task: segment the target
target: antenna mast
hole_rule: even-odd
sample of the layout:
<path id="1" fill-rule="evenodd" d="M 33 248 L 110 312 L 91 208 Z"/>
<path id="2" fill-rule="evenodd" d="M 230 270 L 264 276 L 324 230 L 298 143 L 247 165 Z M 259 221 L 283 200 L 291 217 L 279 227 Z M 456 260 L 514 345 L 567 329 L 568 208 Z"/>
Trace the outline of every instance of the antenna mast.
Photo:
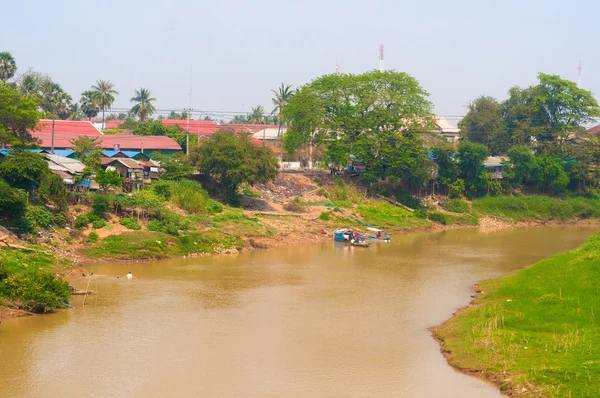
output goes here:
<path id="1" fill-rule="evenodd" d="M 579 60 L 579 63 L 577 68 L 578 70 L 578 87 L 581 87 L 581 72 L 583 68 L 581 60 Z"/>
<path id="2" fill-rule="evenodd" d="M 384 70 L 384 46 L 382 43 L 379 48 L 379 66 L 380 72 L 383 72 Z"/>
<path id="3" fill-rule="evenodd" d="M 339 63 L 336 63 L 336 75 L 340 75 L 340 70 L 341 68 Z"/>
<path id="4" fill-rule="evenodd" d="M 191 109 L 192 99 L 193 77 L 193 67 L 191 67 L 190 76 L 190 81 L 189 102 L 189 108 L 186 114 L 186 120 L 187 118 L 186 125 L 186 155 L 189 155 L 189 126 Z"/>

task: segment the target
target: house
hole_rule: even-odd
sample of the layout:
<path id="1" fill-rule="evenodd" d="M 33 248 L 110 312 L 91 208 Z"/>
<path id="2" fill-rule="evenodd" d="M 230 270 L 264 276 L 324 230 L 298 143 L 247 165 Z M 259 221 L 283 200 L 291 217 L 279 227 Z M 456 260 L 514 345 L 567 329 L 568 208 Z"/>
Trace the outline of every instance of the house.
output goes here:
<path id="1" fill-rule="evenodd" d="M 118 151 L 131 151 L 140 152 L 150 156 L 154 152 L 166 155 L 170 155 L 182 150 L 181 146 L 171 138 L 164 136 L 148 136 L 126 135 L 98 135 L 97 139 L 103 149 Z M 55 134 L 54 141 L 54 149 L 64 150 L 72 147 L 71 141 L 78 138 L 80 135 L 72 134 Z M 39 140 L 41 147 L 47 151 L 51 148 L 52 137 L 50 133 L 35 132 L 31 134 Z"/>
<path id="2" fill-rule="evenodd" d="M 491 174 L 492 179 L 503 179 L 504 164 L 502 163 L 509 161 L 509 158 L 504 156 L 491 156 L 486 159 L 483 163 L 487 173 Z"/>
<path id="3" fill-rule="evenodd" d="M 85 190 L 90 189 L 96 189 L 98 188 L 97 184 L 89 179 L 82 180 L 76 185 L 76 177 L 82 174 L 85 167 L 85 165 L 78 160 L 54 154 L 44 154 L 49 166 L 50 170 L 61 177 L 69 189 Z"/>
<path id="4" fill-rule="evenodd" d="M 158 180 L 160 175 L 160 165 L 152 160 L 138 160 L 138 162 L 144 169 L 144 184 L 149 184 L 156 180 Z"/>
<path id="5" fill-rule="evenodd" d="M 100 136 L 101 132 L 89 121 L 54 120 L 54 130 L 55 136 L 64 134 L 69 135 L 76 134 L 74 135 Z M 53 121 L 46 119 L 38 120 L 35 130 L 31 132 L 33 136 L 38 133 L 44 133 L 51 134 Z"/>
<path id="6" fill-rule="evenodd" d="M 202 136 L 209 136 L 215 133 L 220 130 L 223 126 L 220 125 L 213 121 L 185 120 L 180 120 L 162 119 L 161 122 L 164 126 L 178 126 L 183 131 L 187 131 L 191 134 Z"/>
<path id="7" fill-rule="evenodd" d="M 101 163 L 103 168 L 108 171 L 113 170 L 118 170 L 120 177 L 126 177 L 122 187 L 124 192 L 129 192 L 142 189 L 144 184 L 144 167 L 136 160 L 124 158 L 104 158 Z"/>
<path id="8" fill-rule="evenodd" d="M 460 137 L 460 129 L 450 124 L 447 119 L 441 116 L 436 116 L 435 120 L 436 125 L 433 132 L 438 133 L 442 136 L 448 141 L 453 144 L 458 144 Z"/>
<path id="9" fill-rule="evenodd" d="M 149 156 L 141 152 L 135 151 L 123 151 L 107 150 L 103 150 L 103 156 L 109 158 L 128 158 L 138 160 L 150 160 Z"/>
<path id="10" fill-rule="evenodd" d="M 599 124 L 587 130 L 589 132 L 587 133 L 596 134 L 600 134 L 600 124 Z"/>

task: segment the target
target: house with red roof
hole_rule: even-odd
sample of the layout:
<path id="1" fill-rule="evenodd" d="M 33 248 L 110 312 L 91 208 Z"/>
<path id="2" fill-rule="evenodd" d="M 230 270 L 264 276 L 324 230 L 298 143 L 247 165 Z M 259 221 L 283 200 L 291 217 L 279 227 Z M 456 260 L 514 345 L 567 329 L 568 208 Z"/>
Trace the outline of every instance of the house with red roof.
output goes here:
<path id="1" fill-rule="evenodd" d="M 600 132 L 600 124 L 599 124 L 587 130 L 589 133 L 594 134 L 599 134 Z"/>
<path id="2" fill-rule="evenodd" d="M 101 145 L 102 149 L 118 151 L 136 151 L 150 155 L 153 153 L 158 153 L 166 155 L 170 155 L 182 150 L 181 146 L 171 138 L 164 136 L 148 136 L 126 135 L 98 135 L 96 138 Z M 58 150 L 68 149 L 72 147 L 71 142 L 81 136 L 78 134 L 55 134 L 54 143 L 54 148 Z M 31 134 L 37 139 L 40 146 L 44 149 L 51 148 L 52 133 L 41 133 L 35 132 Z"/>
<path id="3" fill-rule="evenodd" d="M 70 134 L 83 135 L 98 136 L 102 134 L 91 122 L 87 121 L 54 120 L 54 129 L 55 135 L 60 134 Z M 51 120 L 43 119 L 38 121 L 35 130 L 31 133 L 52 133 L 52 127 L 53 121 Z"/>

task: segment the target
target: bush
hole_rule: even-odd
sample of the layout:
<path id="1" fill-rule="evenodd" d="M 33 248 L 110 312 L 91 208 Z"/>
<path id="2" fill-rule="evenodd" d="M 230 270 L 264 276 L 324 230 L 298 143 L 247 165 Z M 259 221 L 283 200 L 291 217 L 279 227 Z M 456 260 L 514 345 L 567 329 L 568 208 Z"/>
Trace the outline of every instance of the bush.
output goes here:
<path id="1" fill-rule="evenodd" d="M 443 201 L 443 208 L 448 211 L 450 212 L 459 213 L 466 213 L 470 212 L 470 210 L 467 202 L 461 199 L 454 198 L 449 198 Z"/>
<path id="2" fill-rule="evenodd" d="M 109 201 L 106 195 L 98 194 L 94 195 L 92 206 L 93 212 L 93 213 L 99 217 L 103 217 L 105 213 L 109 211 Z"/>
<path id="3" fill-rule="evenodd" d="M 88 242 L 93 243 L 97 242 L 99 239 L 99 235 L 94 231 L 92 231 L 88 236 Z"/>
<path id="4" fill-rule="evenodd" d="M 331 216 L 330 212 L 322 212 L 319 217 L 319 219 L 324 220 L 322 221 L 327 221 L 331 220 Z"/>
<path id="5" fill-rule="evenodd" d="M 29 220 L 25 218 L 21 218 L 17 223 L 17 227 L 20 233 L 26 234 L 30 234 L 34 232 L 35 230 L 35 226 Z"/>
<path id="6" fill-rule="evenodd" d="M 223 205 L 215 200 L 209 199 L 207 203 L 207 209 L 210 214 L 222 213 L 223 209 Z"/>
<path id="7" fill-rule="evenodd" d="M 448 219 L 445 214 L 438 212 L 431 212 L 429 213 L 428 214 L 428 219 L 431 221 L 443 224 L 443 225 L 447 225 L 448 223 Z"/>
<path id="8" fill-rule="evenodd" d="M 66 226 L 67 222 L 65 214 L 61 212 L 62 213 L 57 213 L 54 217 L 54 223 L 57 227 L 62 228 L 63 228 Z"/>
<path id="9" fill-rule="evenodd" d="M 458 179 L 448 185 L 448 196 L 451 198 L 458 198 L 464 193 L 465 189 L 465 184 L 464 180 L 460 179 Z"/>
<path id="10" fill-rule="evenodd" d="M 396 196 L 397 201 L 404 205 L 408 207 L 416 210 L 417 209 L 423 208 L 423 205 L 421 201 L 417 198 L 416 198 L 409 194 L 401 194 Z"/>
<path id="11" fill-rule="evenodd" d="M 34 228 L 38 227 L 46 229 L 53 223 L 54 218 L 51 212 L 44 207 L 40 206 L 28 206 L 26 210 L 25 217 L 31 224 Z"/>
<path id="12" fill-rule="evenodd" d="M 345 185 L 345 183 L 343 179 L 336 179 L 334 182 L 335 185 L 339 187 L 344 187 Z"/>
<path id="13" fill-rule="evenodd" d="M 106 226 L 106 222 L 104 219 L 100 219 L 92 222 L 92 227 L 95 229 L 100 229 L 105 227 Z"/>
<path id="14" fill-rule="evenodd" d="M 89 222 L 89 220 L 87 216 L 83 215 L 80 215 L 75 218 L 75 222 L 74 224 L 75 228 L 80 229 L 86 228 L 88 226 Z"/>
<path id="15" fill-rule="evenodd" d="M 132 218 L 122 218 L 119 223 L 129 229 L 134 230 L 140 230 L 141 228 L 140 224 L 134 219 Z"/>
<path id="16" fill-rule="evenodd" d="M 153 221 L 149 221 L 147 225 L 147 229 L 150 231 L 160 232 L 164 232 L 163 229 L 163 225 L 160 221 L 156 220 L 151 220 Z"/>
<path id="17" fill-rule="evenodd" d="M 53 274 L 47 273 L 36 272 L 34 273 L 18 273 L 8 277 L 0 281 L 0 295 L 6 298 L 18 307 L 30 312 L 39 313 L 45 313 L 50 312 L 57 308 L 65 308 L 68 306 L 71 293 L 71 289 L 66 281 L 54 278 Z"/>
<path id="18" fill-rule="evenodd" d="M 2 180 L 0 180 L 0 192 L 3 192 L 0 196 L 0 216 L 5 216 L 10 218 L 17 219 L 22 216 L 25 212 L 27 200 L 26 193 L 24 190 L 10 187 L 10 185 Z"/>
<path id="19" fill-rule="evenodd" d="M 208 201 L 209 201 L 207 192 L 203 188 L 200 183 L 192 180 L 182 179 L 183 180 L 170 181 L 162 180 L 156 182 L 153 186 L 154 193 L 160 198 L 166 201 L 170 201 L 190 213 L 207 213 Z"/>

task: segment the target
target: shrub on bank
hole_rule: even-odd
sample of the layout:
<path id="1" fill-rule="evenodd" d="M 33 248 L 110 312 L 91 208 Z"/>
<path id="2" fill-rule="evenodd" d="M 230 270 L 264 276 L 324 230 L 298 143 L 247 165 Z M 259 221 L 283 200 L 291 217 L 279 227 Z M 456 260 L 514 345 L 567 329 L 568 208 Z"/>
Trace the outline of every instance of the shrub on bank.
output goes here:
<path id="1" fill-rule="evenodd" d="M 87 239 L 89 243 L 94 243 L 98 241 L 99 239 L 99 235 L 94 231 L 93 231 L 88 235 L 88 239 Z"/>
<path id="2" fill-rule="evenodd" d="M 120 220 L 120 224 L 131 230 L 140 230 L 141 228 L 140 224 L 134 219 L 133 218 L 125 217 L 127 218 L 123 218 Z"/>
<path id="3" fill-rule="evenodd" d="M 83 215 L 80 215 L 75 218 L 75 222 L 74 224 L 75 228 L 80 229 L 86 228 L 88 226 L 89 222 L 89 220 L 87 216 Z"/>
<path id="4" fill-rule="evenodd" d="M 0 296 L 6 304 L 10 304 L 13 307 L 36 313 L 45 313 L 50 312 L 57 308 L 66 308 L 69 303 L 69 299 L 71 295 L 71 291 L 67 282 L 60 279 L 55 279 L 52 273 L 46 272 L 33 272 L 27 273 L 13 274 L 0 280 Z"/>
<path id="5" fill-rule="evenodd" d="M 469 213 L 470 211 L 468 204 L 465 200 L 460 199 L 456 198 L 448 198 L 443 201 L 443 205 L 442 205 L 444 209 L 450 212 L 459 213 Z"/>

